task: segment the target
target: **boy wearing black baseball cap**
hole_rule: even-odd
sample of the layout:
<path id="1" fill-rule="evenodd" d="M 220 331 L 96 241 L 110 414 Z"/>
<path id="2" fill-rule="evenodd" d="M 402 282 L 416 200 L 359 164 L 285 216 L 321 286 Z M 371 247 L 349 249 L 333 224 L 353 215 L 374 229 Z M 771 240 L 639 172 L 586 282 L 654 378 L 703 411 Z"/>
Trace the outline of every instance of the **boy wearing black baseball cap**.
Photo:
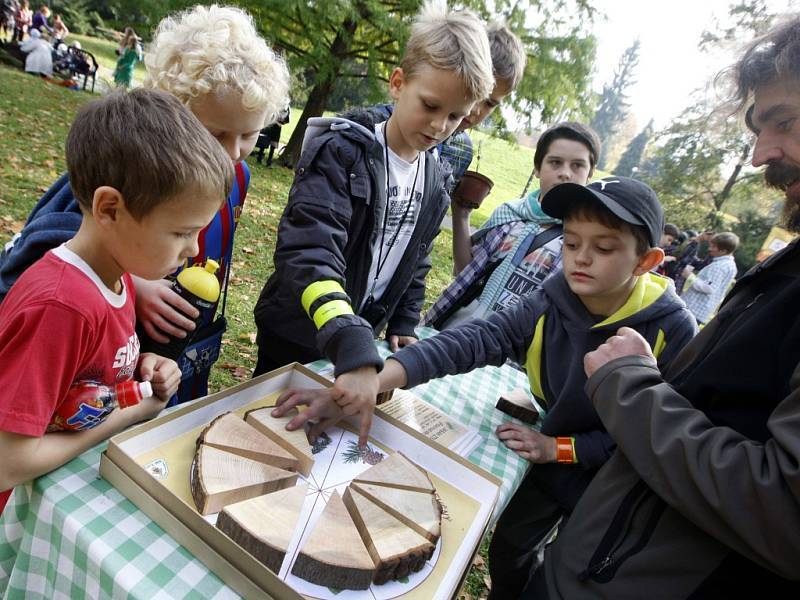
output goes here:
<path id="1" fill-rule="evenodd" d="M 609 458 L 615 447 L 585 392 L 584 355 L 600 346 L 621 327 L 631 327 L 647 339 L 662 367 L 696 334 L 695 320 L 675 293 L 670 281 L 649 271 L 663 260 L 663 251 L 657 247 L 663 226 L 663 211 L 653 190 L 639 181 L 615 176 L 585 186 L 567 183 L 552 188 L 543 198 L 543 211 L 564 221 L 563 270 L 546 279 L 542 287 L 507 310 L 491 314 L 487 320 L 473 320 L 406 347 L 389 358 L 379 376 L 381 392 L 398 387 L 410 388 L 438 377 L 466 372 L 489 365 L 500 366 L 509 358 L 526 367 L 532 394 L 546 410 L 540 432 L 518 422 L 505 422 L 495 432 L 507 447 L 534 464 L 498 521 L 490 548 L 491 598 L 517 598 L 529 576 L 537 545 L 564 514 L 568 516 L 597 470 Z M 308 402 L 313 398 L 305 393 L 283 397 L 290 405 Z"/>

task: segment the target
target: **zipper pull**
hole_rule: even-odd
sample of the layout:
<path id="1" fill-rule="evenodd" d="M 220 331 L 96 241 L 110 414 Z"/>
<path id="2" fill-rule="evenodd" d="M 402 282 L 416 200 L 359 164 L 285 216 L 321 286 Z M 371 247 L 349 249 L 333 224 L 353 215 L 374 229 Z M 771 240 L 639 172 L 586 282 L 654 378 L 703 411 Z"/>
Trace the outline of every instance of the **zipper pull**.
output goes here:
<path id="1" fill-rule="evenodd" d="M 609 554 L 599 562 L 589 566 L 589 567 L 578 575 L 579 581 L 585 581 L 592 576 L 597 575 L 607 568 L 613 561 L 613 555 Z"/>

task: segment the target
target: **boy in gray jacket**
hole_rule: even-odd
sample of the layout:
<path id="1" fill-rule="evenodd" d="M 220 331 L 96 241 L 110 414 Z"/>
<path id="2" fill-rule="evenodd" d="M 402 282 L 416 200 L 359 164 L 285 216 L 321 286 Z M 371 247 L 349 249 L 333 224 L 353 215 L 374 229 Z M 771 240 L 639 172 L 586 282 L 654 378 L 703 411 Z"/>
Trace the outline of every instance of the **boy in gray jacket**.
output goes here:
<path id="1" fill-rule="evenodd" d="M 500 366 L 509 358 L 526 366 L 532 393 L 547 410 L 540 432 L 515 423 L 504 423 L 496 432 L 507 446 L 534 465 L 499 520 L 489 553 L 494 598 L 517 598 L 528 578 L 535 546 L 563 515 L 567 517 L 599 467 L 611 456 L 615 444 L 603 427 L 584 390 L 583 357 L 623 326 L 635 329 L 648 341 L 662 364 L 667 362 L 696 334 L 695 322 L 669 280 L 648 271 L 663 260 L 663 251 L 657 247 L 663 227 L 663 211 L 653 190 L 639 181 L 619 177 L 601 180 L 586 186 L 568 183 L 554 187 L 542 200 L 543 212 L 564 221 L 563 271 L 551 276 L 541 288 L 508 310 L 493 314 L 486 320 L 476 319 L 405 348 L 387 360 L 380 377 L 380 389 L 409 388 L 438 377 L 462 373 L 488 365 Z M 343 406 L 345 414 L 371 413 L 372 407 Z M 287 394 L 285 404 L 301 403 Z"/>

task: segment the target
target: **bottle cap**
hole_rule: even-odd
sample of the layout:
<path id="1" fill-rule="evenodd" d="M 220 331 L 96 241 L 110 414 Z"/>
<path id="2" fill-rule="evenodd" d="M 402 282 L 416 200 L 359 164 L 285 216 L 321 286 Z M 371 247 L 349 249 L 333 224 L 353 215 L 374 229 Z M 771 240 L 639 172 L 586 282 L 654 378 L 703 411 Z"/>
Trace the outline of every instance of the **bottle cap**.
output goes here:
<path id="1" fill-rule="evenodd" d="M 212 259 L 208 259 L 204 266 L 196 265 L 182 271 L 178 274 L 177 279 L 181 286 L 199 298 L 213 303 L 219 299 L 220 293 L 220 284 L 215 274 L 220 265 Z"/>
<path id="2" fill-rule="evenodd" d="M 151 382 L 147 381 L 142 381 L 144 382 L 139 382 L 139 390 L 142 398 L 145 398 L 153 396 L 153 391 Z"/>

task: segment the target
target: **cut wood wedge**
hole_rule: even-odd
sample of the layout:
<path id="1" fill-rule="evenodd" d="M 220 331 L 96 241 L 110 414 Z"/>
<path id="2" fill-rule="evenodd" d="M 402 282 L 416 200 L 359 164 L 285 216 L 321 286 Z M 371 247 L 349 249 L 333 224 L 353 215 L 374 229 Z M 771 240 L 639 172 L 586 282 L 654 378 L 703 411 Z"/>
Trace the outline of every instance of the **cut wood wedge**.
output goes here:
<path id="1" fill-rule="evenodd" d="M 297 556 L 291 573 L 318 585 L 340 589 L 364 590 L 369 587 L 375 574 L 375 565 L 361 538 L 360 534 L 338 492 L 334 491 Z"/>
<path id="2" fill-rule="evenodd" d="M 193 498 L 200 513 L 204 515 L 219 512 L 224 506 L 295 485 L 298 474 L 281 469 L 203 444 L 199 444 L 193 461 L 190 484 Z"/>
<path id="3" fill-rule="evenodd" d="M 393 487 L 415 491 L 434 493 L 434 487 L 426 473 L 399 452 L 396 452 L 352 479 L 357 482 Z"/>
<path id="4" fill-rule="evenodd" d="M 347 487 L 343 499 L 376 566 L 376 571 L 373 581 L 377 584 L 383 584 L 390 580 L 404 577 L 411 573 L 421 570 L 425 563 L 432 555 L 435 547 L 431 542 L 370 500 Z"/>
<path id="5" fill-rule="evenodd" d="M 270 438 L 288 452 L 298 459 L 298 471 L 304 475 L 308 475 L 313 467 L 314 462 L 311 445 L 303 428 L 293 431 L 286 431 L 285 426 L 298 412 L 293 410 L 283 417 L 276 418 L 270 415 L 274 407 L 265 407 L 252 410 L 245 414 L 245 421 Z"/>
<path id="6" fill-rule="evenodd" d="M 299 461 L 296 457 L 234 413 L 225 413 L 212 421 L 200 435 L 198 442 L 254 460 L 280 468 L 292 471 L 297 470 Z"/>
<path id="7" fill-rule="evenodd" d="M 306 497 L 307 484 L 303 484 L 226 506 L 219 515 L 216 526 L 276 574 L 279 572 L 287 550 L 294 534 L 295 528 Z"/>
<path id="8" fill-rule="evenodd" d="M 364 483 L 353 482 L 350 486 L 351 489 L 367 498 L 434 544 L 438 541 L 441 531 L 441 505 L 433 493 L 425 492 L 419 492 Z"/>

